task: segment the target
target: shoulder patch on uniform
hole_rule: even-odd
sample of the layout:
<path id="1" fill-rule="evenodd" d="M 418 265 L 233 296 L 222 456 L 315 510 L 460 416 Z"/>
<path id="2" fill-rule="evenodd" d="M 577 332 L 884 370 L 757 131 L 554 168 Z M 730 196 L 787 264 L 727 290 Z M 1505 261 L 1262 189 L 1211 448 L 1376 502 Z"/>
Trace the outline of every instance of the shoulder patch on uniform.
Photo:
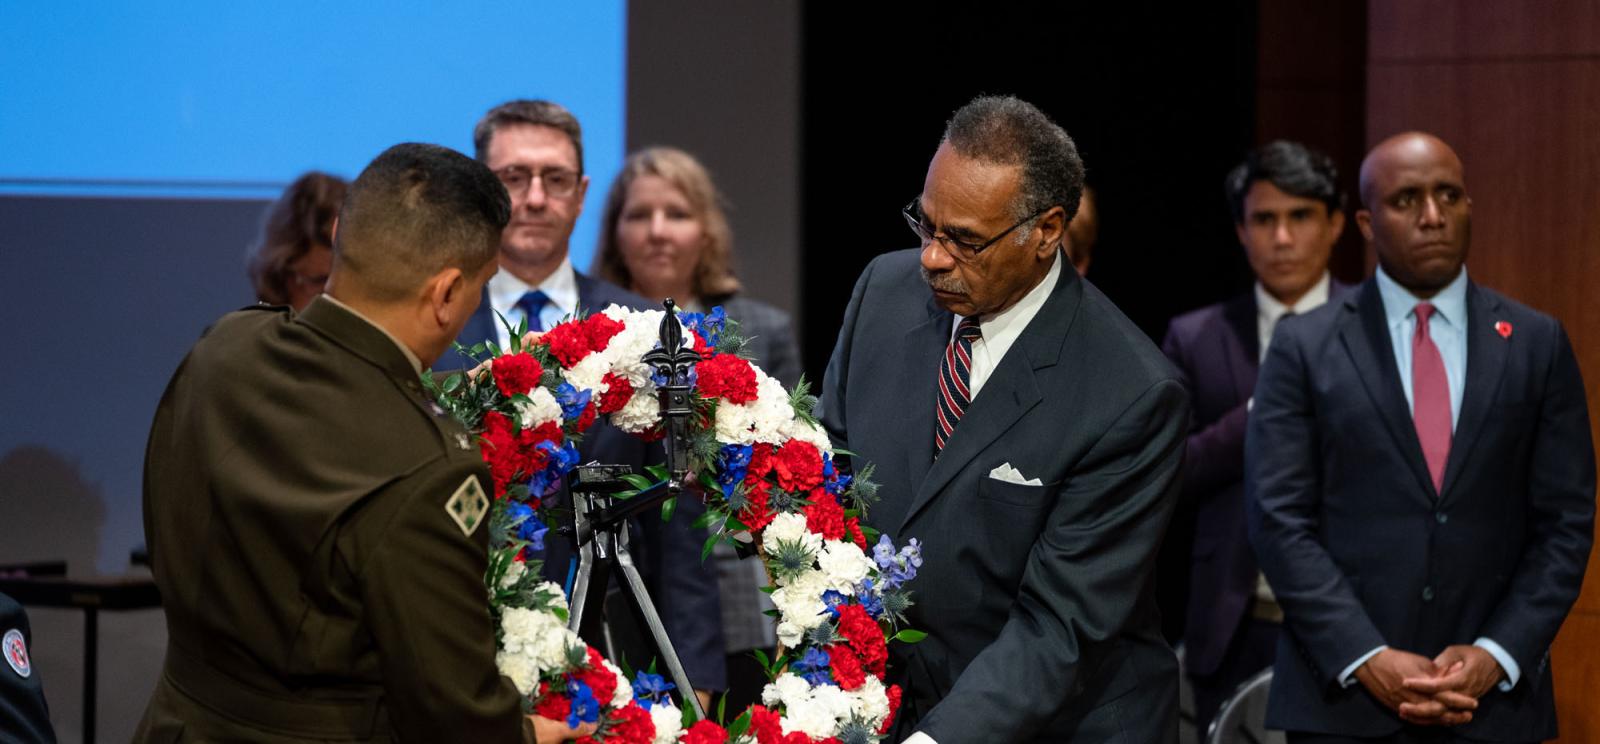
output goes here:
<path id="1" fill-rule="evenodd" d="M 31 664 L 23 635 L 19 629 L 8 629 L 0 642 L 0 655 L 4 656 L 6 661 L 14 672 L 23 678 L 31 677 Z"/>
<path id="2" fill-rule="evenodd" d="M 445 504 L 445 510 L 462 531 L 464 535 L 471 536 L 488 511 L 490 504 L 476 477 L 469 475 Z"/>

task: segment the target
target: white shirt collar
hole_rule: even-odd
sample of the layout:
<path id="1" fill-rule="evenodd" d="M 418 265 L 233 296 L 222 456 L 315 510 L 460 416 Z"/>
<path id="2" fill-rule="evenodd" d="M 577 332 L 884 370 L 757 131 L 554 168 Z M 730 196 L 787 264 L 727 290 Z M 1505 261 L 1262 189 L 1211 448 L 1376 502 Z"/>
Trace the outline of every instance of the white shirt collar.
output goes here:
<path id="1" fill-rule="evenodd" d="M 491 308 L 502 316 L 507 316 L 524 294 L 535 289 L 544 291 L 552 304 L 561 310 L 564 317 L 576 312 L 579 299 L 574 269 L 568 257 L 563 259 L 556 269 L 536 287 L 528 284 L 505 270 L 500 270 L 488 281 L 488 294 Z"/>
<path id="2" fill-rule="evenodd" d="M 1317 282 L 1292 305 L 1285 305 L 1272 296 L 1258 280 L 1253 287 L 1258 311 L 1258 340 L 1262 358 L 1264 357 L 1273 332 L 1279 320 L 1287 313 L 1303 314 L 1323 305 L 1327 302 L 1330 290 L 1330 274 L 1325 271 Z"/>
<path id="3" fill-rule="evenodd" d="M 981 338 L 973 344 L 969 383 L 971 397 L 975 399 L 989 376 L 999 365 L 1004 356 L 1041 310 L 1058 283 L 1064 261 L 1058 250 L 1051 268 L 1040 282 L 1012 307 L 990 317 L 980 319 Z M 959 315 L 953 319 L 951 330 L 952 339 L 962 319 Z"/>

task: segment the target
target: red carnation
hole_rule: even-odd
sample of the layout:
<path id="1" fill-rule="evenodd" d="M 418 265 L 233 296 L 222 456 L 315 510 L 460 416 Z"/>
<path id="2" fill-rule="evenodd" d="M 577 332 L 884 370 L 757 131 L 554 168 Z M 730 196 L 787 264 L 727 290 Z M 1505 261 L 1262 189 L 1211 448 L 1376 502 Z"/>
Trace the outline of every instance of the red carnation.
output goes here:
<path id="1" fill-rule="evenodd" d="M 603 656 L 593 647 L 588 647 L 587 652 L 587 667 L 573 675 L 592 690 L 597 700 L 604 706 L 609 706 L 617 686 L 617 676 L 603 665 Z"/>
<path id="2" fill-rule="evenodd" d="M 548 682 L 541 682 L 536 696 L 537 700 L 535 707 L 536 714 L 542 717 L 563 722 L 570 713 L 571 700 L 563 694 L 552 694 L 551 687 Z"/>
<path id="3" fill-rule="evenodd" d="M 753 705 L 749 710 L 751 716 L 750 723 L 747 733 L 752 734 L 756 737 L 757 744 L 781 744 L 783 736 L 781 728 L 781 718 L 778 714 L 760 705 Z"/>
<path id="4" fill-rule="evenodd" d="M 603 314 L 595 314 L 585 319 L 582 324 L 590 351 L 603 351 L 613 337 L 625 329 L 625 325 L 621 322 Z"/>
<path id="5" fill-rule="evenodd" d="M 543 368 L 534 356 L 527 353 L 518 353 L 497 357 L 491 363 L 491 369 L 495 384 L 504 396 L 510 397 L 519 394 L 527 394 L 538 385 L 543 374 Z"/>
<path id="6" fill-rule="evenodd" d="M 753 532 L 758 532 L 770 524 L 777 515 L 771 511 L 767 484 L 763 483 L 750 484 L 747 480 L 747 494 L 748 504 L 738 514 L 739 521 L 746 525 Z"/>
<path id="7" fill-rule="evenodd" d="M 781 741 L 781 744 L 815 744 L 809 736 L 802 732 L 797 730 L 785 735 Z"/>
<path id="8" fill-rule="evenodd" d="M 704 358 L 708 357 L 715 353 L 715 348 L 699 331 L 695 331 L 691 335 L 693 343 L 693 349 Z"/>
<path id="9" fill-rule="evenodd" d="M 777 450 L 775 468 L 778 483 L 784 490 L 792 492 L 806 492 L 820 485 L 822 478 L 822 468 L 821 453 L 814 444 L 797 439 L 791 439 Z"/>
<path id="10" fill-rule="evenodd" d="M 483 421 L 484 430 L 480 435 L 480 451 L 482 459 L 489 465 L 496 497 L 503 497 L 507 487 L 514 477 L 522 464 L 522 456 L 519 451 L 517 439 L 513 434 L 511 421 L 498 412 L 491 411 L 485 414 Z"/>
<path id="11" fill-rule="evenodd" d="M 636 702 L 631 701 L 622 708 L 613 710 L 610 717 L 612 722 L 608 727 L 606 741 L 611 742 L 621 741 L 625 744 L 651 744 L 655 735 L 655 726 L 649 713 Z"/>
<path id="12" fill-rule="evenodd" d="M 748 361 L 731 354 L 716 354 L 696 364 L 699 394 L 706 399 L 718 398 L 737 404 L 749 403 L 757 398 L 757 378 L 754 370 Z"/>
<path id="13" fill-rule="evenodd" d="M 686 744 L 724 744 L 728 739 L 728 733 L 724 728 L 709 720 L 704 719 L 695 723 L 685 732 L 683 740 Z"/>
<path id="14" fill-rule="evenodd" d="M 881 628 L 866 612 L 862 606 L 855 604 L 847 604 L 838 606 L 839 616 L 838 631 L 846 640 L 859 657 L 864 668 L 880 678 L 885 672 L 887 657 L 887 649 Z"/>
<path id="15" fill-rule="evenodd" d="M 811 503 L 804 507 L 808 531 L 820 534 L 827 540 L 842 540 L 846 533 L 844 511 L 833 495 L 817 487 L 813 490 L 810 497 Z"/>
<path id="16" fill-rule="evenodd" d="M 893 723 L 901 703 L 902 695 L 902 689 L 897 685 L 891 685 L 886 689 L 886 694 L 888 701 L 889 713 L 882 724 L 878 733 L 883 734 L 887 734 Z"/>
<path id="17" fill-rule="evenodd" d="M 769 444 L 757 443 L 752 448 L 751 460 L 747 468 L 746 483 L 753 484 L 766 478 L 774 468 L 776 447 Z"/>
<path id="18" fill-rule="evenodd" d="M 868 543 L 860 524 L 859 519 L 851 517 L 845 520 L 845 528 L 850 540 L 858 547 L 864 551 L 868 551 Z"/>
<path id="19" fill-rule="evenodd" d="M 575 425 L 576 431 L 580 433 L 586 432 L 595 422 L 597 415 L 597 410 L 592 400 L 580 413 Z"/>
<path id="20" fill-rule="evenodd" d="M 830 662 L 830 671 L 834 679 L 842 690 L 855 690 L 862 686 L 865 680 L 865 674 L 859 657 L 843 643 L 829 645 L 824 649 L 828 654 Z"/>
<path id="21" fill-rule="evenodd" d="M 588 337 L 579 323 L 569 322 L 557 325 L 541 336 L 539 343 L 545 344 L 564 367 L 570 368 L 592 353 Z"/>
<path id="22" fill-rule="evenodd" d="M 611 372 L 607 372 L 602 381 L 607 385 L 607 390 L 600 396 L 600 413 L 609 414 L 622 409 L 632 397 L 635 391 L 629 379 Z"/>

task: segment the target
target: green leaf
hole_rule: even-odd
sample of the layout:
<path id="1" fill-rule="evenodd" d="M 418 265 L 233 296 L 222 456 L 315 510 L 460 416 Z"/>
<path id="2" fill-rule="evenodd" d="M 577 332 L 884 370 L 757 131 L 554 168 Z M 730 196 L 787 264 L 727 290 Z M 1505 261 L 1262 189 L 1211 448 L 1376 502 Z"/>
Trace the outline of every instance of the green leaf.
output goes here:
<path id="1" fill-rule="evenodd" d="M 662 522 L 669 522 L 675 513 L 677 505 L 677 497 L 672 497 L 663 502 L 661 508 Z"/>
<path id="2" fill-rule="evenodd" d="M 905 629 L 900 631 L 888 640 L 892 642 L 901 642 L 909 644 L 915 644 L 925 639 L 928 635 L 926 632 L 909 629 Z"/>
<path id="3" fill-rule="evenodd" d="M 752 656 L 761 664 L 763 670 L 770 670 L 772 663 L 765 651 L 759 648 L 751 649 Z"/>
<path id="4" fill-rule="evenodd" d="M 632 486 L 637 490 L 642 491 L 653 486 L 654 482 L 638 474 L 631 473 L 621 476 L 621 480 Z"/>
<path id="5" fill-rule="evenodd" d="M 706 528 L 712 523 L 718 519 L 719 515 L 714 511 L 708 510 L 696 519 L 691 525 L 691 529 L 701 529 Z"/>
<path id="6" fill-rule="evenodd" d="M 720 535 L 712 535 L 707 538 L 702 549 L 700 558 L 702 563 L 704 563 L 713 550 L 715 546 L 720 540 Z"/>
<path id="7" fill-rule="evenodd" d="M 729 741 L 735 741 L 747 731 L 751 723 L 752 717 L 750 711 L 746 710 L 735 719 L 734 722 L 727 727 Z M 722 699 L 724 704 L 726 701 L 726 694 Z M 719 704 L 719 719 L 721 714 L 720 711 L 721 704 Z"/>
<path id="8" fill-rule="evenodd" d="M 725 709 L 727 697 L 724 694 L 719 700 L 716 711 L 716 720 L 720 725 L 725 719 Z"/>
<path id="9" fill-rule="evenodd" d="M 460 389 L 464 382 L 465 376 L 460 373 L 455 373 L 448 376 L 445 380 L 442 388 L 444 393 L 449 394 L 453 393 Z"/>
<path id="10" fill-rule="evenodd" d="M 645 467 L 646 473 L 654 479 L 658 481 L 668 480 L 669 472 L 665 465 L 656 464 Z"/>
<path id="11" fill-rule="evenodd" d="M 864 537 L 869 544 L 874 544 L 877 542 L 880 535 L 880 531 L 865 524 L 861 524 L 860 527 Z"/>

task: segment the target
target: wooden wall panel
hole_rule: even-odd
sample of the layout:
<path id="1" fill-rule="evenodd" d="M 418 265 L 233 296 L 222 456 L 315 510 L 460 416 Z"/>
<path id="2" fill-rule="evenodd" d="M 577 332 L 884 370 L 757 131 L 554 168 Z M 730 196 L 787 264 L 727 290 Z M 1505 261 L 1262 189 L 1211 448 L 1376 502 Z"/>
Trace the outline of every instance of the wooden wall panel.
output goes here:
<path id="1" fill-rule="evenodd" d="M 1445 0 L 1380 0 L 1368 4 L 1367 145 L 1409 128 L 1431 131 L 1451 143 L 1462 157 L 1473 202 L 1473 239 L 1468 265 L 1472 278 L 1559 318 L 1565 324 L 1585 375 L 1592 425 L 1600 421 L 1600 302 L 1593 298 L 1600 285 L 1600 135 L 1600 20 L 1600 3 L 1580 0 L 1452 2 Z M 1600 552 L 1592 555 L 1583 593 L 1552 650 L 1563 742 L 1600 741 L 1600 604 Z"/>

